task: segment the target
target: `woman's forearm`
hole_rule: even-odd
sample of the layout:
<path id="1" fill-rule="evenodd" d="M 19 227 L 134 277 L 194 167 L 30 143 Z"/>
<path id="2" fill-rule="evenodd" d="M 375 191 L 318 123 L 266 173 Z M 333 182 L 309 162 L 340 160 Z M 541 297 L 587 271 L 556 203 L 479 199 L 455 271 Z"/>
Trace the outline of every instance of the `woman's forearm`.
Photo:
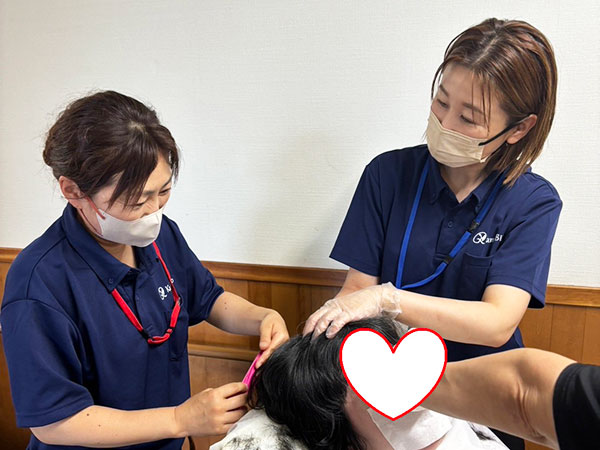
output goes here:
<path id="1" fill-rule="evenodd" d="M 175 407 L 170 407 L 128 411 L 93 405 L 66 419 L 41 427 L 31 428 L 32 433 L 41 441 L 50 445 L 72 445 L 99 448 L 119 447 L 164 439 L 185 437 L 185 431 L 180 429 L 175 418 Z"/>
<path id="2" fill-rule="evenodd" d="M 260 330 L 261 323 L 267 314 L 274 312 L 273 310 L 258 306 L 250 302 L 235 294 L 228 292 L 224 292 L 216 301 L 207 320 L 211 324 L 227 332 L 244 335 L 258 335 Z"/>
<path id="3" fill-rule="evenodd" d="M 496 305 L 482 301 L 468 301 L 429 296 L 403 290 L 400 305 L 402 312 L 396 319 L 412 327 L 423 327 L 430 328 L 436 331 L 445 339 L 459 342 L 497 347 L 501 346 L 509 339 L 520 320 L 508 322 L 502 318 L 504 311 Z"/>
<path id="4" fill-rule="evenodd" d="M 458 342 L 498 347 L 506 343 L 521 320 L 530 301 L 530 294 L 515 287 L 503 285 L 491 285 L 486 288 L 481 301 L 470 301 L 430 296 L 403 290 L 398 290 L 390 284 L 386 284 L 384 294 L 388 303 L 395 303 L 391 306 L 402 311 L 396 318 L 401 322 L 412 327 L 421 327 L 430 328 L 438 332 L 443 338 Z M 380 283 L 379 278 L 350 269 L 343 286 L 336 298 L 342 300 L 344 296 Z M 367 296 L 364 301 L 376 300 Z"/>

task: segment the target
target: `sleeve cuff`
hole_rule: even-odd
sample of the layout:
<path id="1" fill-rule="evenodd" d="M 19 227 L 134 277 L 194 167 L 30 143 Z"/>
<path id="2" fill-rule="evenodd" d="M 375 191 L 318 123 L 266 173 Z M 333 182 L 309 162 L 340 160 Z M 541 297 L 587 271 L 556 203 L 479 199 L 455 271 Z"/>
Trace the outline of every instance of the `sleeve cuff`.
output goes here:
<path id="1" fill-rule="evenodd" d="M 532 285 L 531 281 L 518 278 L 511 276 L 512 277 L 504 276 L 495 276 L 489 279 L 488 278 L 487 286 L 494 284 L 508 285 L 519 288 L 531 294 L 531 298 L 529 303 L 528 308 L 539 309 L 544 308 L 545 304 L 545 289 L 544 292 Z"/>
<path id="2" fill-rule="evenodd" d="M 87 396 L 75 400 L 67 405 L 60 405 L 60 407 L 55 408 L 42 412 L 38 412 L 29 414 L 17 413 L 16 418 L 17 426 L 21 428 L 39 427 L 51 424 L 59 421 L 74 415 L 86 408 L 94 405 L 91 397 Z"/>
<path id="3" fill-rule="evenodd" d="M 334 249 L 330 254 L 330 258 L 331 258 L 354 269 L 371 276 L 380 277 L 380 268 L 369 264 L 351 257 L 344 255 Z"/>

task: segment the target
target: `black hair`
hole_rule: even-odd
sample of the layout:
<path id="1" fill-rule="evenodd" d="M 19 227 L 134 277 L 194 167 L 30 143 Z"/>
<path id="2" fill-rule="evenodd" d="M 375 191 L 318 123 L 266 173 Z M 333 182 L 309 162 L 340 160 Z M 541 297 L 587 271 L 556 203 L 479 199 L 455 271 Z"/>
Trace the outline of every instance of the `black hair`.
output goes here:
<path id="1" fill-rule="evenodd" d="M 362 438 L 353 428 L 344 408 L 348 386 L 341 369 L 339 354 L 341 345 L 345 337 L 353 331 L 362 328 L 369 328 L 379 332 L 394 346 L 402 334 L 398 325 L 391 318 L 379 317 L 347 323 L 332 339 L 325 338 L 324 333 L 312 340 L 312 334 L 305 336 L 295 336 L 278 348 L 256 372 L 251 384 L 248 397 L 250 407 L 264 409 L 269 418 L 279 424 L 284 425 L 289 435 L 306 445 L 310 449 L 351 450 L 365 450 L 366 446 Z"/>

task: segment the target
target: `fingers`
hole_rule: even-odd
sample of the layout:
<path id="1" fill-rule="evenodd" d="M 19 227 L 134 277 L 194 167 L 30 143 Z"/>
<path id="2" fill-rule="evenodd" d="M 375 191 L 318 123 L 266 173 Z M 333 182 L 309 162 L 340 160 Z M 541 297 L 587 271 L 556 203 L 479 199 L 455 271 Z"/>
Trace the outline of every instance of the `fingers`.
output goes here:
<path id="1" fill-rule="evenodd" d="M 264 324 L 261 324 L 261 336 L 259 346 L 260 350 L 264 353 L 257 359 L 256 368 L 258 368 L 264 363 L 277 347 L 289 339 L 289 334 L 284 319 L 278 314 L 274 314 L 263 319 Z"/>
<path id="2" fill-rule="evenodd" d="M 246 393 L 247 391 L 247 387 L 244 383 L 240 382 L 234 382 L 232 383 L 226 384 L 214 389 L 216 391 L 216 395 L 222 396 L 223 398 L 227 398 L 235 396 L 239 394 Z"/>
<path id="3" fill-rule="evenodd" d="M 285 332 L 275 332 L 272 339 L 269 347 L 263 351 L 263 353 L 257 362 L 255 367 L 258 368 L 265 362 L 278 347 L 284 343 L 289 340 L 289 335 L 285 329 Z"/>
<path id="4" fill-rule="evenodd" d="M 223 404 L 225 410 L 229 412 L 245 408 L 247 401 L 247 394 L 243 393 L 226 399 Z"/>
<path id="5" fill-rule="evenodd" d="M 223 423 L 227 425 L 232 425 L 235 423 L 242 417 L 246 414 L 248 410 L 247 408 L 242 408 L 244 409 L 238 409 L 233 411 L 229 411 L 224 414 L 223 417 Z"/>
<path id="6" fill-rule="evenodd" d="M 322 318 L 325 315 L 330 312 L 330 308 L 326 306 L 323 306 L 312 314 L 307 320 L 303 330 L 303 335 L 309 334 L 314 331 L 315 328 Z"/>
<path id="7" fill-rule="evenodd" d="M 270 333 L 269 332 L 269 336 L 263 335 L 260 339 L 259 346 L 260 350 L 264 351 L 268 349 L 271 343 Z"/>
<path id="8" fill-rule="evenodd" d="M 259 348 L 264 351 L 268 348 L 271 342 L 273 331 L 275 324 L 274 322 L 270 321 L 268 315 L 261 324 Z"/>
<path id="9" fill-rule="evenodd" d="M 312 339 L 316 338 L 325 331 L 327 330 L 330 325 L 339 315 L 344 313 L 341 310 L 336 308 L 337 309 L 331 309 L 325 312 L 314 327 Z"/>
<path id="10" fill-rule="evenodd" d="M 334 337 L 341 329 L 345 324 L 351 321 L 351 316 L 346 312 L 340 312 L 337 316 L 333 318 L 326 331 L 326 337 L 329 339 Z"/>

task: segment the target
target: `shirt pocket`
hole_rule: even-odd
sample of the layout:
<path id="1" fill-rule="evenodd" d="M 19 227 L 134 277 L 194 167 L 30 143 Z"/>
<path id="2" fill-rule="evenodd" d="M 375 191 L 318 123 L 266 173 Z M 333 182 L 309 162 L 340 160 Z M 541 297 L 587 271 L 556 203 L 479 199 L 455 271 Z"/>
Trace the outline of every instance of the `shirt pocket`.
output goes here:
<path id="1" fill-rule="evenodd" d="M 481 300 L 485 289 L 487 285 L 488 272 L 492 262 L 493 256 L 477 256 L 465 253 L 462 260 L 460 277 L 458 281 L 457 292 L 458 299 L 465 300 Z"/>
<path id="2" fill-rule="evenodd" d="M 179 360 L 186 354 L 188 339 L 189 316 L 186 308 L 182 304 L 176 326 L 171 336 L 168 341 L 169 347 L 169 359 L 173 361 Z M 171 312 L 165 312 L 165 316 L 168 324 L 170 322 Z"/>

